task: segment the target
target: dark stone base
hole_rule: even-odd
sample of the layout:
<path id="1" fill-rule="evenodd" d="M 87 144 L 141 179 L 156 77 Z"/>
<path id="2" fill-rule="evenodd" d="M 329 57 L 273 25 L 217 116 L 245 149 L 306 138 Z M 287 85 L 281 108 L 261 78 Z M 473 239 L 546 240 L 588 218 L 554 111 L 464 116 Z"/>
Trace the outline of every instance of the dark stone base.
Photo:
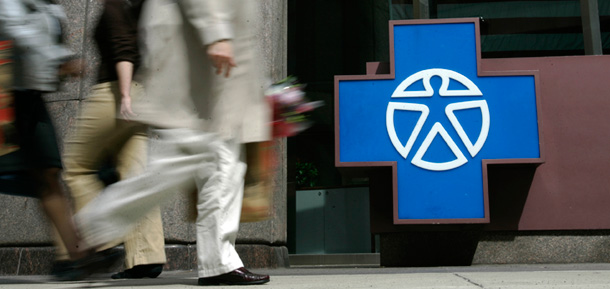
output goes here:
<path id="1" fill-rule="evenodd" d="M 51 247 L 12 247 L 10 248 L 0 248 L 0 275 L 47 275 L 50 271 L 51 265 L 54 259 L 54 249 Z"/>
<path id="2" fill-rule="evenodd" d="M 521 232 L 517 234 L 510 232 L 497 232 L 482 234 L 477 247 L 476 253 L 473 259 L 473 264 L 554 264 L 577 263 L 610 263 L 610 230 L 592 230 L 590 231 L 549 231 L 542 234 L 538 232 Z"/>
<path id="3" fill-rule="evenodd" d="M 479 233 L 471 232 L 455 231 L 457 232 L 413 232 L 382 234 L 380 236 L 380 265 L 388 267 L 415 267 L 438 266 L 466 266 L 471 264 L 477 247 L 478 238 Z"/>
<path id="4" fill-rule="evenodd" d="M 588 231 L 542 231 L 510 232 L 464 231 L 445 232 L 433 231 L 422 231 L 380 234 L 380 265 L 387 267 L 457 266 L 467 266 L 477 264 L 558 264 L 581 263 L 610 263 L 610 231 L 606 230 Z"/>
<path id="5" fill-rule="evenodd" d="M 49 274 L 55 256 L 53 247 L 5 247 L 0 249 L 0 275 L 45 275 Z M 289 267 L 288 251 L 285 246 L 251 245 L 245 244 L 238 244 L 236 248 L 246 268 L 274 268 Z M 197 271 L 197 262 L 196 247 L 193 243 L 184 245 L 166 245 L 167 262 L 164 268 L 165 271 L 188 270 Z M 123 270 L 123 265 L 118 265 L 114 268 L 110 268 L 109 272 L 117 272 Z M 117 247 L 116 250 L 123 250 L 123 247 Z"/>

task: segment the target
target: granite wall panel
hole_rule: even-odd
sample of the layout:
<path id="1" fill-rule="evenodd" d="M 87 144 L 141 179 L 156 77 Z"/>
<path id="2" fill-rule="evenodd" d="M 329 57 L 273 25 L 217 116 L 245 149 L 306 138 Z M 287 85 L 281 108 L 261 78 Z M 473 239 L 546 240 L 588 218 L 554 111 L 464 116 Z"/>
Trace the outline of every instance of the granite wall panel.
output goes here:
<path id="1" fill-rule="evenodd" d="M 58 138 L 60 149 L 63 150 L 63 140 L 72 130 L 81 100 L 87 97 L 90 87 L 95 81 L 99 57 L 92 35 L 100 14 L 103 2 L 98 0 L 57 0 L 66 10 L 67 20 L 63 25 L 66 43 L 85 61 L 86 67 L 83 78 L 67 78 L 58 92 L 46 95 L 47 106 L 53 120 Z M 0 253 L 3 257 L 0 262 L 0 274 L 9 274 L 20 271 L 12 267 L 12 261 L 27 256 L 32 260 L 40 259 L 41 264 L 48 264 L 48 258 L 39 256 L 38 251 L 26 251 L 35 248 L 45 248 L 47 254 L 52 251 L 52 247 L 36 247 L 41 245 L 50 246 L 52 242 L 50 226 L 43 215 L 37 199 L 0 195 Z M 285 77 L 287 68 L 286 57 L 287 52 L 286 33 L 287 0 L 257 0 L 260 12 L 258 40 L 260 39 L 259 47 L 264 59 L 264 66 L 269 73 L 269 81 L 276 81 Z M 249 244 L 273 244 L 277 246 L 286 243 L 286 159 L 286 140 L 277 140 L 278 166 L 276 171 L 274 201 L 274 212 L 271 219 L 263 222 L 244 224 L 239 232 L 238 241 L 240 248 Z M 177 252 L 173 259 L 185 261 L 177 255 L 186 253 L 192 259 L 195 254 L 193 244 L 195 240 L 195 228 L 189 213 L 193 205 L 189 195 L 176 192 L 176 197 L 162 206 L 164 228 L 168 252 Z M 257 257 L 253 259 L 248 256 L 243 257 L 249 260 L 261 259 L 262 254 L 275 254 L 264 258 L 268 260 L 283 256 L 282 250 L 268 250 L 256 251 Z M 21 272 L 30 272 L 41 271 L 35 268 L 26 270 L 22 268 Z M 175 264 L 173 268 L 183 268 L 183 265 Z M 171 246 L 187 246 L 180 249 Z M 248 254 L 254 251 L 243 251 Z"/>

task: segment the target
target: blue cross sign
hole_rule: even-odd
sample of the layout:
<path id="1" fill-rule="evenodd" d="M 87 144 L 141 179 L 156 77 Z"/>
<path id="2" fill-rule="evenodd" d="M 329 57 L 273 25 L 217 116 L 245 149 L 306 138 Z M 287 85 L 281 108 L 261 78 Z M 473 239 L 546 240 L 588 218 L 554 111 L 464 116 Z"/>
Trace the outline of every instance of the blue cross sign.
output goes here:
<path id="1" fill-rule="evenodd" d="M 394 174 L 394 224 L 474 223 L 488 223 L 490 219 L 487 192 L 487 164 L 518 163 L 542 163 L 539 132 L 536 72 L 509 72 L 479 71 L 480 57 L 478 19 L 455 19 L 447 20 L 390 21 L 390 73 L 383 75 L 335 76 L 336 165 L 345 167 L 392 166 Z"/>

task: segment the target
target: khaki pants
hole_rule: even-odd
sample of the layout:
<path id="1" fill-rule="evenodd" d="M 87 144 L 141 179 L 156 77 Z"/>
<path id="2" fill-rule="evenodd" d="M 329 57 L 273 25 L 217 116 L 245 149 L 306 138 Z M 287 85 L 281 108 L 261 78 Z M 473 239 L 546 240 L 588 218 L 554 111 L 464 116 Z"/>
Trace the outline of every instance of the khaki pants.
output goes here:
<path id="1" fill-rule="evenodd" d="M 97 174 L 101 165 L 111 157 L 116 158 L 115 163 L 122 180 L 136 176 L 143 172 L 146 166 L 147 144 L 146 127 L 137 123 L 116 119 L 117 108 L 120 103 L 120 96 L 117 82 L 108 82 L 93 86 L 91 93 L 87 99 L 83 100 L 79 117 L 75 123 L 76 127 L 66 141 L 64 149 L 64 178 L 74 200 L 76 213 L 105 189 L 104 185 L 99 179 Z M 166 262 L 162 221 L 159 207 L 157 206 L 138 221 L 132 231 L 123 239 L 108 243 L 102 249 L 112 247 L 124 242 L 126 252 L 125 267 L 129 269 L 136 265 L 149 264 L 161 264 Z M 142 96 L 142 90 L 140 85 L 133 85 L 132 90 L 132 98 L 136 99 Z M 65 249 L 62 244 L 58 249 L 58 259 L 65 258 Z"/>

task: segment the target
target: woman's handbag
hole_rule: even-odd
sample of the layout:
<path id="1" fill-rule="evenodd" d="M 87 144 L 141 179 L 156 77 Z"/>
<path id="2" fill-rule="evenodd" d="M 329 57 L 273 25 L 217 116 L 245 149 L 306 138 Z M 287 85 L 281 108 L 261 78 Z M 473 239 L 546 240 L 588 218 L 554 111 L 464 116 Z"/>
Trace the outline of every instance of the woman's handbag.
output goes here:
<path id="1" fill-rule="evenodd" d="M 249 222 L 255 222 L 267 220 L 273 215 L 273 194 L 274 190 L 273 183 L 273 177 L 277 165 L 276 150 L 274 145 L 275 140 L 257 143 L 255 147 L 258 162 L 263 172 L 258 173 L 256 182 L 247 183 L 244 188 L 241 215 L 240 222 L 244 223 Z"/>

